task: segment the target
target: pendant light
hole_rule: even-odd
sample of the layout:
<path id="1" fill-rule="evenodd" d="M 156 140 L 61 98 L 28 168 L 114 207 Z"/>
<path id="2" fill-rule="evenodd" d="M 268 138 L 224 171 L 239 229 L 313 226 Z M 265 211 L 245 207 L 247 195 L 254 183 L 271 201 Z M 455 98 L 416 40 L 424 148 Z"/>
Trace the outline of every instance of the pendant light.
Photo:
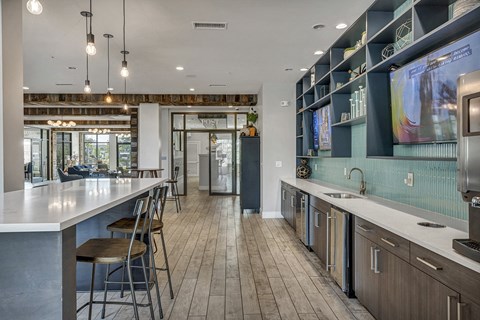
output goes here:
<path id="1" fill-rule="evenodd" d="M 112 100 L 112 95 L 110 91 L 111 89 L 109 79 L 110 81 L 110 53 L 109 55 L 110 47 L 110 39 L 113 38 L 113 35 L 109 34 L 105 34 L 103 35 L 107 40 L 107 94 L 105 100 L 106 103 L 111 103 L 113 99 Z"/>
<path id="2" fill-rule="evenodd" d="M 42 13 L 43 9 L 43 7 L 39 0 L 28 0 L 26 4 L 27 9 L 31 14 L 35 15 L 39 15 Z"/>
<path id="3" fill-rule="evenodd" d="M 94 55 L 96 54 L 96 50 L 95 43 L 94 35 L 92 32 L 92 19 L 93 15 L 92 6 L 92 0 L 90 0 L 90 4 L 89 19 L 90 24 L 88 25 L 90 26 L 89 31 L 87 34 L 87 40 L 86 53 L 89 55 Z"/>
<path id="4" fill-rule="evenodd" d="M 89 76 L 89 56 L 90 55 L 86 54 L 86 77 L 84 89 L 84 93 L 89 94 L 91 93 L 91 90 Z M 86 32 L 88 35 L 88 18 L 91 17 L 91 13 L 86 11 L 82 11 L 81 14 L 84 18 L 85 16 L 86 26 Z"/>
<path id="5" fill-rule="evenodd" d="M 125 0 L 123 0 L 123 49 L 121 52 L 123 55 L 122 67 L 120 72 L 121 76 L 125 78 L 129 76 L 129 72 L 127 63 L 126 59 L 126 55 L 130 53 L 127 51 L 126 50 L 125 38 L 126 20 Z"/>

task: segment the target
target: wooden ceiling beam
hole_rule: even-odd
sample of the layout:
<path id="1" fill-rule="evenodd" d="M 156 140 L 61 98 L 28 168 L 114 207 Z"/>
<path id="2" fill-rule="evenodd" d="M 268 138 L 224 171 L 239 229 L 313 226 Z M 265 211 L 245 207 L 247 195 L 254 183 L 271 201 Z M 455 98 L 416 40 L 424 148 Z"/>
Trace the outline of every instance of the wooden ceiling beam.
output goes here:
<path id="1" fill-rule="evenodd" d="M 130 115 L 137 112 L 137 108 L 129 108 L 127 111 L 122 108 L 107 108 L 101 107 L 97 108 L 75 107 L 24 107 L 24 116 L 63 116 L 67 117 L 72 116 L 91 116 L 114 115 Z"/>
<path id="2" fill-rule="evenodd" d="M 73 120 L 76 124 L 78 126 L 100 126 L 113 125 L 130 126 L 130 121 L 108 120 L 78 120 L 72 119 L 67 119 L 63 120 L 69 122 L 67 121 Z M 47 125 L 47 120 L 24 120 L 24 124 L 27 125 Z"/>
<path id="3" fill-rule="evenodd" d="M 24 105 L 38 105 L 61 106 L 105 106 L 122 105 L 126 102 L 129 106 L 137 106 L 141 103 L 157 103 L 163 106 L 233 106 L 253 106 L 257 105 L 257 94 L 251 94 L 192 94 L 129 94 L 125 95 L 121 94 L 112 94 L 113 101 L 110 103 L 105 103 L 106 94 L 31 94 L 24 94 Z"/>

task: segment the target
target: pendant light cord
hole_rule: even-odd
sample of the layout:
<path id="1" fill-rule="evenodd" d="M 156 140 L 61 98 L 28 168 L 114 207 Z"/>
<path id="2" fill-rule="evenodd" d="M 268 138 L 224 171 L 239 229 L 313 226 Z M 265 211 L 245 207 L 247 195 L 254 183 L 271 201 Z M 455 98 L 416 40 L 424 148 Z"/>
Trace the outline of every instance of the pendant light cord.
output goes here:
<path id="1" fill-rule="evenodd" d="M 110 37 L 107 37 L 107 91 L 109 91 L 110 85 L 109 79 L 110 73 Z"/>
<path id="2" fill-rule="evenodd" d="M 124 61 L 126 61 L 126 44 L 125 46 L 126 40 L 125 34 L 126 24 L 126 13 L 125 4 L 125 0 L 123 0 L 123 49 Z"/>
<path id="3" fill-rule="evenodd" d="M 93 15 L 92 10 L 92 0 L 90 0 L 90 14 L 91 12 L 90 21 L 90 35 L 92 32 L 92 19 Z"/>
<path id="4" fill-rule="evenodd" d="M 86 54 L 86 79 L 88 82 L 89 78 L 89 63 L 88 54 Z M 88 17 L 86 17 L 86 34 L 88 34 Z M 87 45 L 88 43 L 88 35 L 87 37 Z"/>

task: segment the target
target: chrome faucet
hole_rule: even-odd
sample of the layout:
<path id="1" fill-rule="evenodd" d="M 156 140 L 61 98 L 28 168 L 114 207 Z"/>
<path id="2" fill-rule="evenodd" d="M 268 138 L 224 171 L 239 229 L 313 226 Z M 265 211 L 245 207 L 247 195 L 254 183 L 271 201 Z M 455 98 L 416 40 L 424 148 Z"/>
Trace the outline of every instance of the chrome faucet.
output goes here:
<path id="1" fill-rule="evenodd" d="M 360 191 L 359 190 L 360 195 L 365 195 L 366 189 L 366 183 L 364 180 L 364 174 L 362 170 L 356 167 L 355 167 L 351 169 L 347 177 L 347 179 L 351 180 L 351 173 L 356 170 L 357 172 L 358 170 L 361 174 Z"/>

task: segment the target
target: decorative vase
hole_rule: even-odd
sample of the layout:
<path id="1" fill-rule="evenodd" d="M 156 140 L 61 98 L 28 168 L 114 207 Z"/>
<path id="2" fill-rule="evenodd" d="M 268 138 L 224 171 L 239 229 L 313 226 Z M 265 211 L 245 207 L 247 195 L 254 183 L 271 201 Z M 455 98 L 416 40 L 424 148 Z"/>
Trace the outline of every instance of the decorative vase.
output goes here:
<path id="1" fill-rule="evenodd" d="M 308 179 L 310 176 L 312 172 L 311 168 L 308 165 L 308 160 L 306 159 L 301 159 L 301 164 L 297 166 L 296 171 L 297 178 L 306 179 Z"/>
<path id="2" fill-rule="evenodd" d="M 254 137 L 252 136 L 256 136 L 257 132 L 257 128 L 252 124 L 251 123 L 248 127 L 249 131 L 249 136 Z"/>
<path id="3" fill-rule="evenodd" d="M 453 5 L 453 14 L 452 18 L 455 18 L 469 11 L 474 7 L 479 4 L 479 0 L 457 0 Z"/>

